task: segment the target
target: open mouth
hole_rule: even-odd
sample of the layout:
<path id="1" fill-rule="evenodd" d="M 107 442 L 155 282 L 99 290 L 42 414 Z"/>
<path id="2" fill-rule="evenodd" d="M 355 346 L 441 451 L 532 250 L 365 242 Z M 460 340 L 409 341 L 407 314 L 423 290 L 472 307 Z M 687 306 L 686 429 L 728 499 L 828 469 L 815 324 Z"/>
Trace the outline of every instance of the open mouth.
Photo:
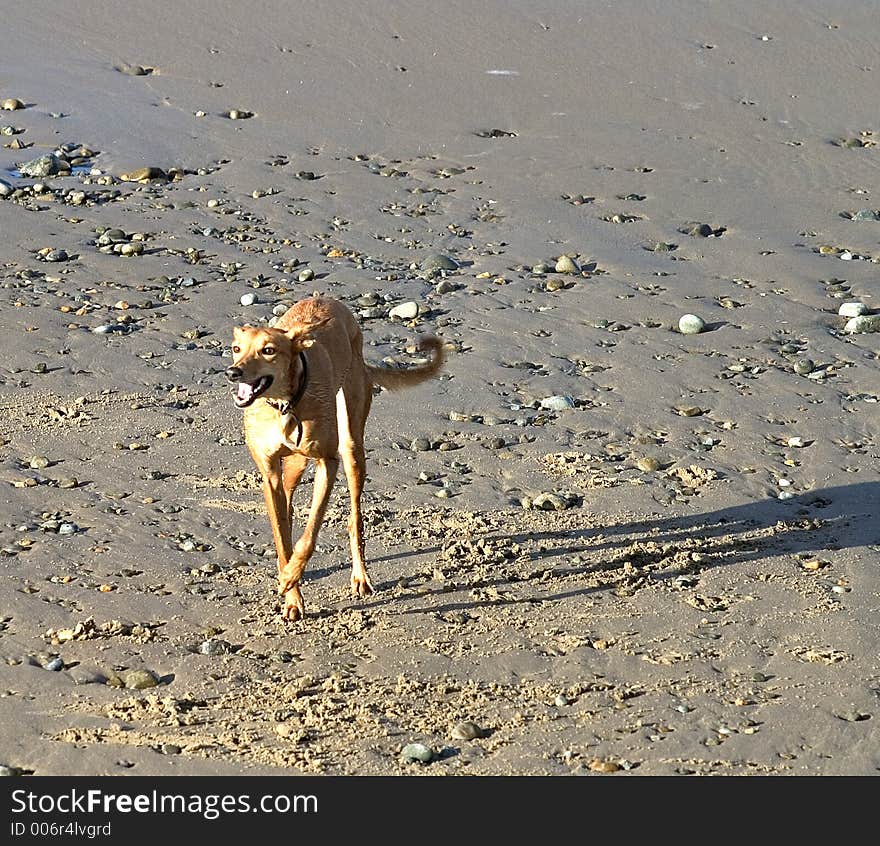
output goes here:
<path id="1" fill-rule="evenodd" d="M 267 390 L 273 381 L 273 377 L 268 375 L 262 376 L 253 383 L 241 382 L 237 383 L 234 398 L 235 405 L 240 408 L 244 408 L 250 405 L 263 393 Z"/>

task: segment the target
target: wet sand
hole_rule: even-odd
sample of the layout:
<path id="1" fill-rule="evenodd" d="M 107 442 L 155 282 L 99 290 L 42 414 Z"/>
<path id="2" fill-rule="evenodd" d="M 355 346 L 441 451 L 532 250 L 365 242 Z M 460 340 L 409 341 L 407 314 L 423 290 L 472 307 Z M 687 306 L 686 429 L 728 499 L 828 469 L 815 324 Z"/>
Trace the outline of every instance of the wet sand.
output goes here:
<path id="1" fill-rule="evenodd" d="M 845 333 L 840 305 L 859 302 L 876 315 L 880 229 L 877 218 L 876 17 L 872 2 L 553 3 L 538 13 L 529 2 L 321 5 L 193 3 L 38 3 L 10 8 L 0 99 L 17 98 L 25 108 L 0 112 L 2 263 L 0 267 L 0 765 L 20 773 L 707 774 L 870 774 L 879 766 L 877 571 L 880 558 L 878 333 Z M 314 290 L 345 300 L 361 318 L 369 361 L 413 362 L 415 337 L 433 331 L 448 344 L 444 377 L 404 393 L 378 395 L 368 424 L 367 549 L 376 596 L 362 603 L 348 597 L 347 491 L 340 478 L 304 585 L 306 621 L 284 623 L 274 591 L 274 553 L 259 486 L 223 376 L 233 324 L 264 321 Z M 62 146 L 74 174 L 20 179 L 12 171 Z M 417 741 L 435 751 L 428 765 L 402 761 L 401 748 Z M 705 321 L 699 335 L 677 331 L 685 313 Z M 412 320 L 388 314 L 404 302 L 418 305 Z M 297 521 L 304 519 L 311 485 L 302 486 Z"/>

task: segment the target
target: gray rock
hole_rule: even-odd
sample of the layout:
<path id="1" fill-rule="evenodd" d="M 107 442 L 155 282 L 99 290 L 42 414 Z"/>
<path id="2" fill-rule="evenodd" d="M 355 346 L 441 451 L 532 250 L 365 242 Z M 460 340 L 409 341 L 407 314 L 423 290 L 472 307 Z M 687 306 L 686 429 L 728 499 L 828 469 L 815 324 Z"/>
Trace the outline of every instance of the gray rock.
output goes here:
<path id="1" fill-rule="evenodd" d="M 569 508 L 569 502 L 559 495 L 552 493 L 541 493 L 532 500 L 531 507 L 542 510 L 549 511 L 561 511 Z"/>
<path id="2" fill-rule="evenodd" d="M 389 317 L 404 320 L 414 319 L 418 315 L 419 307 L 417 303 L 413 301 L 408 301 L 396 306 L 389 311 Z"/>
<path id="3" fill-rule="evenodd" d="M 180 754 L 182 750 L 180 746 L 176 744 L 170 743 L 163 743 L 160 748 L 162 754 L 173 755 Z"/>
<path id="4" fill-rule="evenodd" d="M 55 656 L 42 664 L 43 669 L 55 672 L 61 671 L 64 667 L 64 660 L 59 656 Z"/>
<path id="5" fill-rule="evenodd" d="M 814 370 L 815 366 L 814 362 L 808 358 L 796 360 L 793 369 L 799 375 L 806 375 L 810 373 Z"/>
<path id="6" fill-rule="evenodd" d="M 220 639 L 207 639 L 199 646 L 199 652 L 204 655 L 211 656 L 218 656 L 228 654 L 230 650 L 230 645 L 227 641 Z"/>
<path id="7" fill-rule="evenodd" d="M 80 665 L 72 668 L 67 673 L 76 685 L 103 684 L 107 682 L 107 676 L 99 670 L 92 668 L 84 667 Z"/>
<path id="8" fill-rule="evenodd" d="M 41 178 L 58 174 L 63 171 L 67 173 L 70 169 L 68 164 L 53 154 L 48 154 L 32 160 L 23 164 L 19 167 L 19 171 L 23 177 L 37 178 Z"/>
<path id="9" fill-rule="evenodd" d="M 0 197 L 8 197 L 14 192 L 14 188 L 10 185 L 4 181 L 0 180 Z"/>
<path id="10" fill-rule="evenodd" d="M 699 316 L 692 314 L 685 314 L 679 319 L 678 326 L 680 333 L 687 335 L 692 335 L 701 333 L 705 328 L 705 322 Z"/>
<path id="11" fill-rule="evenodd" d="M 438 283 L 434 289 L 436 293 L 441 295 L 452 292 L 458 289 L 459 285 L 451 279 L 444 278 Z"/>
<path id="12" fill-rule="evenodd" d="M 421 261 L 420 269 L 425 272 L 452 271 L 459 269 L 458 263 L 450 257 L 442 254 L 431 254 Z"/>
<path id="13" fill-rule="evenodd" d="M 410 449 L 413 451 L 427 451 L 431 450 L 432 446 L 430 439 L 423 437 L 418 437 L 413 440 L 410 445 Z"/>
<path id="14" fill-rule="evenodd" d="M 52 249 L 45 254 L 43 258 L 47 262 L 65 262 L 69 260 L 69 254 L 63 249 Z"/>
<path id="15" fill-rule="evenodd" d="M 554 411 L 561 411 L 571 409 L 576 407 L 575 401 L 571 396 L 565 395 L 555 395 L 544 398 L 539 402 L 542 409 Z"/>
<path id="16" fill-rule="evenodd" d="M 43 469 L 49 466 L 50 460 L 45 455 L 35 455 L 30 458 L 28 462 L 28 466 L 33 469 Z"/>
<path id="17" fill-rule="evenodd" d="M 256 293 L 249 292 L 244 294 L 240 298 L 240 304 L 247 307 L 253 305 L 258 302 Z"/>
<path id="18" fill-rule="evenodd" d="M 21 770 L 17 767 L 6 765 L 0 765 L 0 777 L 12 777 L 17 776 L 21 774 Z"/>
<path id="19" fill-rule="evenodd" d="M 299 282 L 304 282 L 311 281 L 315 275 L 314 271 L 310 268 L 305 268 L 299 273 L 297 278 Z"/>
<path id="20" fill-rule="evenodd" d="M 868 306 L 864 302 L 855 301 L 844 303 L 838 308 L 838 315 L 843 317 L 852 318 L 868 314 L 869 310 Z"/>
<path id="21" fill-rule="evenodd" d="M 75 534 L 80 530 L 77 524 L 70 522 L 64 522 L 60 524 L 58 529 L 58 533 L 62 535 L 71 535 Z"/>
<path id="22" fill-rule="evenodd" d="M 880 314 L 876 315 L 865 315 L 854 317 L 847 322 L 844 328 L 844 332 L 848 334 L 859 334 L 880 332 Z"/>
<path id="23" fill-rule="evenodd" d="M 418 762 L 424 764 L 430 763 L 434 758 L 434 753 L 431 748 L 421 743 L 409 743 L 402 748 L 401 753 L 401 757 L 408 762 Z"/>

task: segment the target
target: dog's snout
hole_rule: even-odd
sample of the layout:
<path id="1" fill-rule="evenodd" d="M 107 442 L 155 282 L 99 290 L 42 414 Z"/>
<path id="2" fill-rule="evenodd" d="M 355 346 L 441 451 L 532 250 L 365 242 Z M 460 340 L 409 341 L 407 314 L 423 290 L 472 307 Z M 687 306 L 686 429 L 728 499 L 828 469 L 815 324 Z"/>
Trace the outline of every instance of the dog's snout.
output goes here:
<path id="1" fill-rule="evenodd" d="M 225 370 L 225 375 L 228 381 L 235 382 L 241 379 L 243 372 L 241 368 L 235 366 L 231 366 Z"/>

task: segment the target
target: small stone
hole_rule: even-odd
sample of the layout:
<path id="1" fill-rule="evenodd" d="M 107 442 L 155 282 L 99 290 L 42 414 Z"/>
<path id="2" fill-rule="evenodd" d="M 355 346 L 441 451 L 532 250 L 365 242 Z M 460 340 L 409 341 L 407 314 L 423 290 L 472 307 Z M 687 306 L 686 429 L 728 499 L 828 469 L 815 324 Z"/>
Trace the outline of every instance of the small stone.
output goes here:
<path id="1" fill-rule="evenodd" d="M 570 703 L 568 697 L 561 693 L 557 694 L 554 700 L 554 705 L 559 708 L 568 706 Z"/>
<path id="2" fill-rule="evenodd" d="M 16 767 L 5 765 L 0 765 L 0 777 L 12 777 L 17 776 L 21 774 L 21 770 Z"/>
<path id="3" fill-rule="evenodd" d="M 0 181 L 0 197 L 7 197 L 11 195 L 15 190 L 13 186 L 3 181 Z"/>
<path id="4" fill-rule="evenodd" d="M 243 120 L 253 117 L 253 113 L 249 111 L 241 109 L 230 109 L 225 115 L 231 120 Z"/>
<path id="5" fill-rule="evenodd" d="M 102 324 L 95 327 L 91 330 L 94 334 L 109 334 L 116 331 L 115 326 L 108 324 Z"/>
<path id="6" fill-rule="evenodd" d="M 138 168 L 130 172 L 121 174 L 119 178 L 123 181 L 143 183 L 155 180 L 167 180 L 168 176 L 165 171 L 157 167 L 148 166 Z"/>
<path id="7" fill-rule="evenodd" d="M 607 774 L 616 772 L 620 770 L 620 766 L 614 762 L 595 758 L 589 761 L 588 766 L 591 771 Z"/>
<path id="8" fill-rule="evenodd" d="M 555 263 L 555 270 L 557 273 L 570 274 L 574 274 L 578 273 L 578 266 L 573 260 L 573 259 L 566 255 L 561 255 Z"/>
<path id="9" fill-rule="evenodd" d="M 118 676 L 125 688 L 129 689 L 140 690 L 154 687 L 158 685 L 159 681 L 155 674 L 148 670 L 141 670 L 133 669 L 119 673 Z"/>
<path id="10" fill-rule="evenodd" d="M 424 764 L 430 763 L 434 757 L 434 753 L 432 749 L 421 743 L 409 743 L 403 747 L 400 754 L 403 759 L 408 762 L 418 762 Z"/>
<path id="11" fill-rule="evenodd" d="M 55 656 L 47 661 L 42 665 L 43 669 L 56 672 L 62 670 L 64 667 L 64 660 L 59 656 Z"/>
<path id="12" fill-rule="evenodd" d="M 564 499 L 556 494 L 552 493 L 541 493 L 532 500 L 531 507 L 541 510 L 548 511 L 562 511 L 569 507 L 569 503 Z"/>
<path id="13" fill-rule="evenodd" d="M 50 249 L 43 255 L 43 259 L 47 262 L 65 262 L 69 260 L 69 254 L 63 249 Z"/>
<path id="14" fill-rule="evenodd" d="M 856 301 L 841 304 L 838 310 L 838 315 L 843 317 L 852 318 L 868 314 L 869 310 L 866 304 L 862 302 Z"/>
<path id="15" fill-rule="evenodd" d="M 764 683 L 770 680 L 770 677 L 759 671 L 757 671 L 752 674 L 752 681 L 758 683 Z"/>
<path id="16" fill-rule="evenodd" d="M 0 102 L 0 109 L 10 111 L 24 109 L 25 105 L 22 101 L 16 98 L 8 98 Z"/>
<path id="17" fill-rule="evenodd" d="M 417 437 L 410 443 L 410 450 L 419 452 L 432 450 L 432 443 L 427 437 Z"/>
<path id="18" fill-rule="evenodd" d="M 230 645 L 226 640 L 212 638 L 206 640 L 200 644 L 199 651 L 201 654 L 214 657 L 230 653 Z"/>
<path id="19" fill-rule="evenodd" d="M 253 293 L 246 293 L 240 297 L 240 302 L 242 306 L 249 306 L 254 305 L 257 301 L 257 295 Z"/>
<path id="20" fill-rule="evenodd" d="M 310 268 L 305 268 L 299 273 L 297 278 L 299 282 L 305 282 L 310 281 L 315 277 L 314 271 Z"/>
<path id="21" fill-rule="evenodd" d="M 43 469 L 49 466 L 50 460 L 45 455 L 35 455 L 30 458 L 27 465 L 32 469 Z"/>
<path id="22" fill-rule="evenodd" d="M 806 375 L 810 373 L 814 370 L 815 366 L 814 362 L 808 358 L 804 358 L 796 361 L 793 367 L 795 373 L 799 375 Z"/>
<path id="23" fill-rule="evenodd" d="M 644 472 L 654 472 L 660 469 L 661 466 L 659 461 L 655 458 L 649 456 L 640 458 L 635 462 L 638 469 Z"/>
<path id="24" fill-rule="evenodd" d="M 170 743 L 163 743 L 160 748 L 162 753 L 168 755 L 173 755 L 180 754 L 182 750 L 180 746 L 176 744 Z"/>
<path id="25" fill-rule="evenodd" d="M 865 315 L 854 317 L 847 322 L 844 328 L 844 332 L 848 334 L 856 334 L 880 332 L 880 314 L 876 315 Z"/>
<path id="26" fill-rule="evenodd" d="M 71 535 L 75 534 L 79 531 L 79 527 L 75 523 L 69 522 L 64 522 L 60 524 L 58 529 L 58 533 L 62 535 Z"/>
<path id="27" fill-rule="evenodd" d="M 413 301 L 408 301 L 396 306 L 389 311 L 389 317 L 404 320 L 409 320 L 413 319 L 418 315 L 419 307 L 417 303 Z"/>
<path id="28" fill-rule="evenodd" d="M 82 665 L 71 668 L 68 673 L 75 685 L 104 684 L 108 678 L 105 674 L 94 668 L 83 667 Z"/>
<path id="29" fill-rule="evenodd" d="M 687 335 L 693 335 L 701 333 L 705 328 L 705 322 L 699 316 L 692 314 L 685 314 L 679 319 L 678 326 L 681 333 Z"/>
<path id="30" fill-rule="evenodd" d="M 676 409 L 680 416 L 689 417 L 693 417 L 700 416 L 705 413 L 702 408 L 695 406 L 684 406 Z"/>
<path id="31" fill-rule="evenodd" d="M 540 404 L 541 408 L 553 411 L 561 411 L 576 408 L 575 399 L 567 395 L 554 395 L 541 399 Z"/>
<path id="32" fill-rule="evenodd" d="M 126 257 L 129 257 L 143 254 L 144 248 L 144 244 L 141 242 L 134 242 L 132 243 L 126 243 L 122 244 L 117 247 L 119 254 Z"/>
<path id="33" fill-rule="evenodd" d="M 787 447 L 800 448 L 804 447 L 804 442 L 802 438 L 798 436 L 794 436 L 787 439 Z"/>
<path id="34" fill-rule="evenodd" d="M 450 257 L 442 254 L 432 254 L 423 259 L 420 265 L 421 270 L 425 272 L 453 271 L 459 268 L 458 263 Z"/>
<path id="35" fill-rule="evenodd" d="M 53 154 L 47 154 L 19 166 L 19 171 L 23 177 L 40 178 L 56 175 L 64 171 L 65 173 L 69 171 L 70 167 L 67 163 Z"/>
<path id="36" fill-rule="evenodd" d="M 451 279 L 445 278 L 438 283 L 434 289 L 437 294 L 442 295 L 452 292 L 458 289 L 459 285 Z"/>
<path id="37" fill-rule="evenodd" d="M 856 709 L 850 709 L 836 714 L 835 716 L 844 721 L 851 722 L 862 722 L 871 719 L 871 715 Z"/>
<path id="38" fill-rule="evenodd" d="M 476 723 L 469 721 L 463 721 L 456 724 L 451 731 L 451 736 L 457 740 L 469 741 L 483 737 L 484 733 L 482 729 Z"/>

